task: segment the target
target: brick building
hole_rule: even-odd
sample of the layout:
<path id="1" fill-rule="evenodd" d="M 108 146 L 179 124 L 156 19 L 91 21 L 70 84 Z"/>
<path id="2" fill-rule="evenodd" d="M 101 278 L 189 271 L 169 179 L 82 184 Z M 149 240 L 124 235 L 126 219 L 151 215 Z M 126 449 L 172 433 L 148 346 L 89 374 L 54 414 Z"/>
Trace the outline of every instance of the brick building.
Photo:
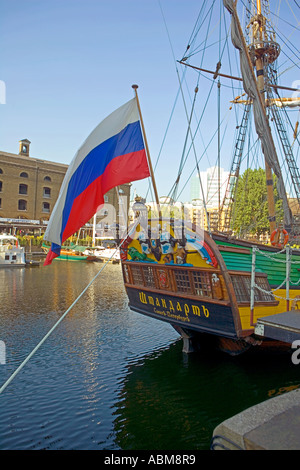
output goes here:
<path id="1" fill-rule="evenodd" d="M 68 167 L 68 165 L 52 162 L 41 159 L 34 158 L 30 156 L 30 141 L 26 139 L 19 141 L 19 154 L 14 154 L 0 151 L 0 219 L 17 219 L 24 224 L 26 220 L 31 221 L 42 223 L 49 220 L 50 215 L 59 193 L 60 187 Z M 2 220 L 1 226 L 5 222 Z"/>
<path id="2" fill-rule="evenodd" d="M 44 231 L 58 196 L 63 179 L 68 168 L 68 165 L 30 157 L 30 141 L 26 139 L 19 141 L 19 154 L 14 154 L 0 151 L 0 231 L 12 231 L 24 227 L 26 231 L 36 228 L 40 233 Z M 116 190 L 111 190 L 105 197 L 107 203 L 113 204 L 117 207 Z M 130 201 L 130 184 L 120 186 L 120 190 Z"/>

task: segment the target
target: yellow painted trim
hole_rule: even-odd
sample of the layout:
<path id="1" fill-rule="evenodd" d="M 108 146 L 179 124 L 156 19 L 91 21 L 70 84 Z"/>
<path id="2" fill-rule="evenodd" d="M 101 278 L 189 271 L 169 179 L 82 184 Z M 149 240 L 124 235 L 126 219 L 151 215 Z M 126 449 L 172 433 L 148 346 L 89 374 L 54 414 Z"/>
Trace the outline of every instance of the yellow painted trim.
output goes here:
<path id="1" fill-rule="evenodd" d="M 264 317 L 287 311 L 287 307 L 286 300 L 280 299 L 275 297 L 275 300 L 279 301 L 279 304 L 276 306 L 269 306 L 265 305 L 259 306 L 255 306 L 254 311 L 254 322 L 255 324 L 258 318 Z M 248 306 L 246 307 L 239 307 L 239 312 L 241 321 L 242 329 L 247 330 L 253 328 L 250 324 L 250 307 Z M 292 307 L 292 302 L 295 297 L 300 295 L 300 290 L 290 290 L 290 310 Z M 285 298 L 286 297 L 286 293 L 285 289 L 282 289 L 274 292 L 277 296 Z M 299 314 L 300 316 L 300 309 Z M 299 304 L 300 307 L 300 301 Z"/>

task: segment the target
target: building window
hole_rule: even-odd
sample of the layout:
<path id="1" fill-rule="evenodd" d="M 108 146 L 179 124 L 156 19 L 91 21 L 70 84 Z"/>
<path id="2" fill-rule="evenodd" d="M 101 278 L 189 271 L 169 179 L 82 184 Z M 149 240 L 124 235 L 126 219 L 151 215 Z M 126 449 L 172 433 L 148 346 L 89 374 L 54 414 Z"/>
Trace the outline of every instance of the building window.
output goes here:
<path id="1" fill-rule="evenodd" d="M 51 196 L 51 189 L 47 187 L 44 187 L 43 190 L 43 197 L 46 198 L 50 198 Z"/>
<path id="2" fill-rule="evenodd" d="M 22 211 L 26 211 L 27 209 L 27 201 L 25 200 L 19 200 L 18 203 L 18 210 Z"/>
<path id="3" fill-rule="evenodd" d="M 3 185 L 2 181 L 0 181 L 0 192 L 2 192 L 2 185 Z"/>
<path id="4" fill-rule="evenodd" d="M 28 186 L 25 184 L 20 184 L 19 187 L 19 194 L 26 195 L 28 194 Z"/>
<path id="5" fill-rule="evenodd" d="M 2 199 L 0 197 L 0 210 L 2 207 Z"/>
<path id="6" fill-rule="evenodd" d="M 45 181 L 51 182 L 51 178 L 49 176 L 45 176 L 44 178 L 44 182 Z"/>
<path id="7" fill-rule="evenodd" d="M 24 178 L 28 178 L 28 174 L 26 172 L 22 172 L 20 175 L 20 177 Z"/>
<path id="8" fill-rule="evenodd" d="M 3 171 L 0 167 L 0 174 L 3 174 Z"/>
<path id="9" fill-rule="evenodd" d="M 51 212 L 50 211 L 50 204 L 46 202 L 44 202 L 42 208 L 42 212 L 47 213 Z"/>

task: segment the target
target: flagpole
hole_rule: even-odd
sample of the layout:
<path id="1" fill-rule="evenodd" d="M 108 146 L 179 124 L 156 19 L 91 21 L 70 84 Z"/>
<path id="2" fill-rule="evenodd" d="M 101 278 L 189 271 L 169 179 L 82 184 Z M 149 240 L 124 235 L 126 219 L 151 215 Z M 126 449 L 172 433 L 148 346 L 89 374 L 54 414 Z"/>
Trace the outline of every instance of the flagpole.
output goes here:
<path id="1" fill-rule="evenodd" d="M 147 157 L 150 173 L 151 178 L 154 191 L 155 198 L 158 209 L 159 214 L 159 218 L 161 221 L 162 216 L 157 188 L 153 170 L 150 154 L 146 137 L 144 125 L 138 96 L 137 91 L 138 85 L 135 84 L 131 86 L 134 89 L 137 102 L 138 109 L 141 123 L 142 131 L 144 139 L 146 150 Z"/>

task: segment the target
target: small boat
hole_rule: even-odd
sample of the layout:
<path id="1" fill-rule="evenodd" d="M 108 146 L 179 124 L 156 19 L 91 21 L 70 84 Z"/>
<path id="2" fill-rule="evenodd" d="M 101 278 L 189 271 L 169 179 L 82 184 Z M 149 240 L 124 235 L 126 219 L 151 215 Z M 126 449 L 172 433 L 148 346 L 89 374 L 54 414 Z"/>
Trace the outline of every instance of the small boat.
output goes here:
<path id="1" fill-rule="evenodd" d="M 25 253 L 24 248 L 19 246 L 17 237 L 11 235 L 5 234 L 0 234 L 0 268 L 5 267 L 24 267 L 26 263 L 25 260 Z"/>
<path id="2" fill-rule="evenodd" d="M 119 263 L 120 261 L 120 250 L 116 247 L 110 247 L 98 246 L 93 248 L 89 247 L 87 248 L 83 252 L 84 255 L 95 256 L 96 260 L 101 261 L 105 261 L 109 260 L 113 262 L 114 263 Z"/>
<path id="3" fill-rule="evenodd" d="M 96 261 L 96 256 L 92 254 L 85 254 L 80 250 L 78 250 L 75 246 L 75 250 L 74 247 L 70 248 L 65 247 L 61 249 L 60 256 L 56 257 L 55 259 L 59 261 L 87 261 L 85 262 L 92 261 Z M 50 247 L 49 247 L 44 244 L 43 244 L 42 248 L 47 254 L 48 252 Z"/>
<path id="4" fill-rule="evenodd" d="M 96 260 L 96 256 L 88 254 L 85 255 L 83 252 L 70 249 L 62 249 L 61 252 L 60 256 L 55 259 L 59 260 L 78 261 L 94 261 Z"/>

